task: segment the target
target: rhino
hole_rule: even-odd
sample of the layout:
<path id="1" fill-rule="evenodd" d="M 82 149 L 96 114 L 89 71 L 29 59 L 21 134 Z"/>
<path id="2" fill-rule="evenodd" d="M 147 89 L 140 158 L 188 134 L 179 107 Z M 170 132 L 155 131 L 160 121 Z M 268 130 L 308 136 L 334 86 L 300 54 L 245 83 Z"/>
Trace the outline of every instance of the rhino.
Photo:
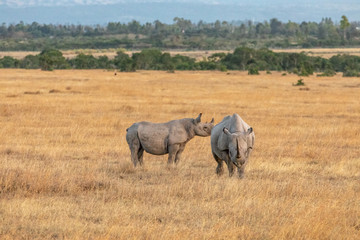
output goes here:
<path id="1" fill-rule="evenodd" d="M 227 165 L 230 178 L 233 174 L 234 170 L 234 166 L 236 166 L 238 170 L 238 177 L 243 179 L 244 175 L 244 170 L 249 158 L 251 152 L 253 148 L 255 139 L 255 135 L 252 127 L 251 127 L 237 114 L 235 113 L 231 116 L 227 116 L 219 123 L 212 129 L 211 136 L 211 147 L 213 156 L 218 164 L 215 172 L 219 175 L 223 174 L 223 169 L 222 164 L 224 160 Z"/>
<path id="2" fill-rule="evenodd" d="M 186 118 L 177 120 L 173 120 L 165 123 L 155 123 L 143 121 L 135 123 L 127 129 L 126 139 L 131 152 L 131 159 L 135 167 L 138 162 L 141 166 L 143 163 L 143 152 L 145 151 L 150 154 L 157 155 L 162 155 L 169 154 L 168 159 L 168 164 L 177 163 L 179 162 L 181 155 L 185 148 L 186 143 L 196 136 L 206 137 L 211 135 L 211 132 L 214 125 L 214 119 L 212 119 L 210 123 L 202 123 L 201 120 L 202 113 L 200 113 L 197 118 Z"/>

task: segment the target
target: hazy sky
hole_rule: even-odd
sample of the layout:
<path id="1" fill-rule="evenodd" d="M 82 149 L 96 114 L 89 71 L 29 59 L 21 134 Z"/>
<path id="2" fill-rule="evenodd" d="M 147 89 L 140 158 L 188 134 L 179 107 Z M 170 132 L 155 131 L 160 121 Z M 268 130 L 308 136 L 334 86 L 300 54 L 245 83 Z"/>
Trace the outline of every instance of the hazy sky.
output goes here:
<path id="1" fill-rule="evenodd" d="M 274 0 L 270 1 L 258 0 L 0 0 L 0 5 L 16 6 L 20 7 L 29 6 L 59 6 L 82 5 L 87 5 L 100 4 L 104 5 L 108 4 L 127 3 L 148 3 L 152 2 L 161 3 L 199 3 L 221 5 L 226 4 L 243 5 L 256 3 L 261 4 L 265 6 L 274 4 L 297 5 L 309 4 L 314 5 L 324 5 L 327 7 L 343 6 L 351 8 L 355 5 L 359 8 L 360 0 L 295 0 Z"/>
<path id="2" fill-rule="evenodd" d="M 360 21 L 360 0 L 273 0 L 269 1 L 259 0 L 152 0 L 36 0 L 0 0 L 0 23 L 16 23 L 22 20 L 28 23 L 32 22 L 62 24 L 70 23 L 81 24 L 105 24 L 111 21 L 130 22 L 128 21 L 136 20 L 143 23 L 158 20 L 162 22 L 171 23 L 175 17 L 182 17 L 196 22 L 202 20 L 206 22 L 213 22 L 217 20 L 236 21 L 248 20 L 261 21 L 268 20 L 272 18 L 277 18 L 282 21 L 286 22 L 290 20 L 295 22 L 310 21 L 320 22 L 323 17 L 329 17 L 335 21 L 340 21 L 342 15 L 346 15 L 350 21 Z"/>

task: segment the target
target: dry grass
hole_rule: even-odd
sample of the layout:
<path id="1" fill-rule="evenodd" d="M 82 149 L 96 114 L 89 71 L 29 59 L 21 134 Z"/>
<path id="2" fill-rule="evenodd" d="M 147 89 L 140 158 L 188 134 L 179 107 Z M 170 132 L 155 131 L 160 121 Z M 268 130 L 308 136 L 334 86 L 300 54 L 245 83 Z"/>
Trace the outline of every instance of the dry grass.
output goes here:
<path id="1" fill-rule="evenodd" d="M 304 52 L 308 54 L 310 56 L 317 56 L 325 58 L 330 58 L 335 55 L 340 54 L 347 54 L 356 56 L 360 56 L 360 48 L 317 48 L 303 49 L 299 48 L 301 49 L 275 49 L 272 51 L 276 52 L 280 52 L 297 53 Z"/>
<path id="2" fill-rule="evenodd" d="M 297 53 L 304 52 L 311 56 L 319 56 L 325 58 L 330 58 L 335 55 L 340 54 L 348 54 L 358 56 L 360 56 L 360 48 L 317 48 L 303 49 L 272 49 L 272 51 L 277 52 L 282 52 Z M 92 49 L 80 49 L 78 50 L 66 50 L 62 51 L 64 57 L 69 59 L 76 57 L 79 53 L 90 54 L 96 57 L 107 55 L 111 60 L 116 56 L 118 49 L 102 49 L 98 50 Z M 163 52 L 168 52 L 173 56 L 177 54 L 190 57 L 200 61 L 216 53 L 222 52 L 227 54 L 234 51 L 218 50 L 196 51 L 188 51 L 166 50 Z M 17 59 L 22 59 L 28 55 L 36 55 L 40 53 L 39 51 L 11 51 L 1 52 L 0 50 L 0 58 L 5 56 L 9 56 L 13 57 Z M 135 52 L 140 52 L 138 51 L 126 51 L 126 53 L 130 55 Z"/>
<path id="3" fill-rule="evenodd" d="M 70 59 L 75 57 L 81 53 L 86 54 L 90 54 L 96 57 L 104 56 L 105 55 L 112 59 L 116 56 L 119 49 L 98 49 L 100 50 L 92 49 L 81 49 L 77 50 L 63 50 L 62 52 L 64 57 Z M 221 50 L 198 51 L 188 51 L 168 50 L 170 51 L 165 50 L 164 52 L 169 52 L 173 56 L 177 54 L 194 58 L 198 60 L 202 60 L 212 55 L 212 54 L 220 52 L 228 53 L 231 51 Z M 36 55 L 40 53 L 40 51 L 0 51 L 0 58 L 6 56 L 10 56 L 17 59 L 22 59 L 28 55 Z M 134 53 L 141 51 L 126 51 L 126 54 L 131 55 Z"/>
<path id="4" fill-rule="evenodd" d="M 294 75 L 283 76 L 279 73 L 250 76 L 243 72 L 178 72 L 174 73 L 158 72 L 114 73 L 106 71 L 64 71 L 44 72 L 36 70 L 0 70 L 0 239 L 357 239 L 360 233 L 360 125 L 359 78 L 343 78 L 339 75 L 331 78 L 304 77 L 307 92 L 291 85 L 299 79 Z M 145 167 L 137 169 L 132 167 L 124 130 L 134 122 L 144 120 L 159 122 L 186 117 L 196 117 L 199 112 L 203 112 L 203 120 L 209 120 L 214 116 L 217 123 L 226 115 L 237 112 L 253 127 L 256 134 L 255 148 L 243 180 L 215 175 L 216 164 L 211 155 L 209 138 L 194 138 L 188 145 L 178 166 L 166 168 L 166 156 L 144 155 Z"/>

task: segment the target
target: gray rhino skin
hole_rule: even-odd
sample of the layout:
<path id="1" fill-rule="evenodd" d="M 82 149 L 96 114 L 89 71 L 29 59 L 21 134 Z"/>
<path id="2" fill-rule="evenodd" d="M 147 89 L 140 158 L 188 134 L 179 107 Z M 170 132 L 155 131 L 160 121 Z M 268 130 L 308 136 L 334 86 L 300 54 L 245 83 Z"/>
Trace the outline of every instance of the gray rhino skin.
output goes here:
<path id="1" fill-rule="evenodd" d="M 168 159 L 168 163 L 170 164 L 174 162 L 178 163 L 187 142 L 191 140 L 195 136 L 201 136 L 203 137 L 210 136 L 213 126 L 214 119 L 209 123 L 202 123 L 201 120 L 202 112 L 196 119 L 190 118 L 186 118 L 177 120 L 173 120 L 165 123 L 137 122 L 127 129 L 126 139 L 131 152 L 131 158 L 135 167 L 138 162 L 141 166 L 143 163 L 143 152 L 145 151 L 150 154 L 159 155 L 169 154 Z"/>
<path id="2" fill-rule="evenodd" d="M 231 116 L 227 116 L 219 123 L 212 129 L 211 138 L 211 147 L 213 155 L 218 164 L 215 172 L 219 175 L 223 174 L 222 162 L 225 161 L 227 165 L 229 172 L 229 176 L 233 175 L 234 170 L 233 166 L 235 165 L 238 169 L 238 174 L 239 178 L 243 178 L 244 174 L 244 170 L 254 145 L 255 137 L 253 130 L 247 123 L 243 121 L 239 115 L 235 113 Z"/>

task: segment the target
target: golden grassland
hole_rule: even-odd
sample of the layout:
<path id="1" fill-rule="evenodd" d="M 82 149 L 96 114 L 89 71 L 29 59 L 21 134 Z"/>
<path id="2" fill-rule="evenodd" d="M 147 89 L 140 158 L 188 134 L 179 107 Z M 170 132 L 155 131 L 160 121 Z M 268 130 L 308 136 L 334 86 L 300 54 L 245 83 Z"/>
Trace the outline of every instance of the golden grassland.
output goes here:
<path id="1" fill-rule="evenodd" d="M 76 50 L 63 50 L 61 51 L 64 57 L 70 59 L 74 58 L 81 53 L 91 55 L 95 57 L 106 56 L 111 59 L 112 59 L 116 56 L 118 51 L 124 50 L 126 54 L 130 55 L 130 56 L 134 53 L 140 52 L 140 50 L 134 50 L 134 51 L 122 49 L 80 49 Z M 169 50 L 169 51 L 165 50 L 162 52 L 169 52 L 173 56 L 178 54 L 189 57 L 194 58 L 199 61 L 200 61 L 209 57 L 213 54 L 222 52 L 229 53 L 233 51 L 221 50 L 197 51 L 189 51 Z M 40 51 L 0 51 L 0 58 L 5 56 L 9 56 L 18 59 L 22 59 L 28 55 L 36 55 L 40 53 Z M 360 50 L 359 53 L 360 56 Z"/>
<path id="2" fill-rule="evenodd" d="M 325 58 L 330 58 L 335 55 L 340 54 L 347 54 L 351 55 L 360 56 L 360 48 L 316 48 L 304 49 L 301 48 L 297 49 L 270 49 L 275 52 L 280 52 L 297 53 L 304 52 L 310 56 L 317 56 Z M 117 51 L 121 49 L 79 49 L 77 50 L 63 50 L 62 52 L 64 57 L 70 59 L 75 57 L 80 53 L 93 55 L 95 57 L 103 56 L 105 55 L 112 59 L 117 55 Z M 194 58 L 199 61 L 207 58 L 216 53 L 229 53 L 234 51 L 224 50 L 216 50 L 194 51 L 164 50 L 164 52 L 169 52 L 173 56 L 177 54 Z M 40 53 L 39 51 L 0 51 L 0 58 L 5 56 L 9 56 L 13 57 L 17 59 L 22 59 L 28 55 L 36 55 Z M 141 52 L 139 51 L 130 51 L 124 51 L 130 55 L 136 52 Z"/>
<path id="3" fill-rule="evenodd" d="M 314 56 L 316 57 L 318 56 L 324 58 L 330 58 L 335 55 L 342 54 L 354 55 L 355 56 L 360 56 L 360 48 L 315 48 L 303 49 L 299 48 L 301 49 L 273 49 L 274 52 L 278 52 L 297 53 L 304 52 L 310 56 Z"/>
<path id="4" fill-rule="evenodd" d="M 133 73 L 117 73 L 100 70 L 59 70 L 48 72 L 37 70 L 1 69 L 0 77 L 0 239 L 358 239 L 360 232 L 360 78 L 344 78 L 339 74 L 333 77 L 304 77 L 305 87 L 291 86 L 300 78 L 295 75 L 283 75 L 277 72 L 250 77 L 246 72 L 175 72 L 141 71 Z M 229 178 L 226 171 L 220 178 L 215 173 L 216 163 L 211 154 L 210 138 L 196 137 L 189 142 L 178 165 L 167 167 L 167 156 L 144 155 L 145 166 L 136 169 L 132 166 L 125 136 L 126 130 L 132 123 L 143 120 L 159 122 L 188 117 L 195 117 L 202 111 L 204 122 L 214 117 L 217 124 L 225 116 L 236 112 L 253 127 L 256 135 L 255 147 L 243 179 Z"/>

